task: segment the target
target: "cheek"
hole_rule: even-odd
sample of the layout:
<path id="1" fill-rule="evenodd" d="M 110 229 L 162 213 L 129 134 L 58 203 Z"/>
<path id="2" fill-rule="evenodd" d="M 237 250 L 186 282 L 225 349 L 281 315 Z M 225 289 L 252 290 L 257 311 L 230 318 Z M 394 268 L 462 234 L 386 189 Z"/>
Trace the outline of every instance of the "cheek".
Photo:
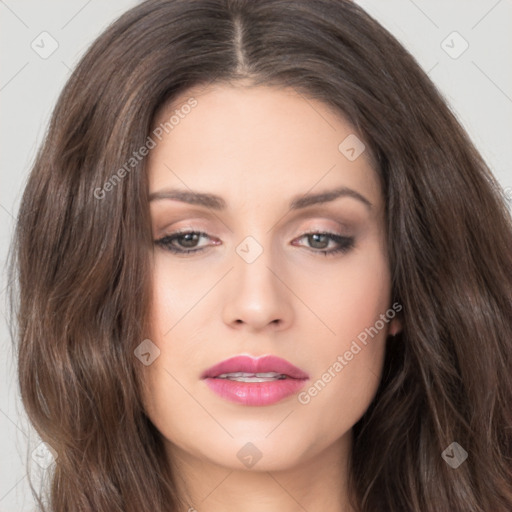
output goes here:
<path id="1" fill-rule="evenodd" d="M 310 355 L 311 364 L 314 370 L 310 387 L 306 388 L 299 400 L 311 414 L 313 410 L 320 411 L 331 426 L 337 424 L 341 430 L 349 428 L 360 418 L 369 405 L 380 383 L 388 327 L 395 313 L 390 310 L 391 285 L 387 259 L 382 251 L 377 249 L 346 258 L 346 266 L 340 265 L 336 272 L 317 276 L 315 282 L 325 293 L 309 294 L 311 310 L 318 311 L 322 323 L 317 322 L 314 350 Z"/>
<path id="2" fill-rule="evenodd" d="M 156 342 L 163 345 L 162 349 L 168 351 L 168 345 L 174 339 L 179 339 L 180 343 L 173 345 L 173 356 L 177 356 L 182 352 L 187 353 L 187 346 L 193 347 L 197 328 L 204 325 L 205 321 L 206 310 L 210 307 L 212 295 L 207 292 L 213 288 L 219 279 L 217 271 L 200 271 L 196 265 L 192 270 L 183 263 L 177 264 L 165 255 L 159 255 L 156 259 L 153 274 L 153 302 L 151 314 L 151 330 Z"/>
<path id="3" fill-rule="evenodd" d="M 158 334 L 164 335 L 199 299 L 205 293 L 205 288 L 210 280 L 206 277 L 195 274 L 191 275 L 184 267 L 180 271 L 180 266 L 174 265 L 171 259 L 164 256 L 158 256 L 154 267 L 153 282 L 153 300 L 152 325 L 158 327 L 162 332 Z"/>
<path id="4" fill-rule="evenodd" d="M 342 350 L 348 340 L 354 339 L 367 328 L 371 327 L 390 306 L 391 292 L 390 276 L 387 258 L 377 243 L 373 246 L 346 256 L 335 265 L 318 266 L 313 280 L 306 274 L 296 283 L 302 283 L 294 290 L 315 315 L 307 315 L 308 322 L 316 324 L 318 336 L 325 341 L 325 349 L 330 352 L 334 348 Z"/>

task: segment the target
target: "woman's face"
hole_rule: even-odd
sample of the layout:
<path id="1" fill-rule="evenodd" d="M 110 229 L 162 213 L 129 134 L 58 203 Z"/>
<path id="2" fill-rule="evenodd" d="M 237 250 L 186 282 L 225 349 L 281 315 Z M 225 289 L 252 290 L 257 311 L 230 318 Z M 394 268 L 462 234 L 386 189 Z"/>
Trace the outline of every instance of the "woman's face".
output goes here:
<path id="1" fill-rule="evenodd" d="M 285 469 L 306 462 L 326 450 L 349 440 L 351 428 L 361 417 L 375 395 L 381 376 L 386 336 L 400 328 L 391 301 L 382 191 L 366 150 L 350 125 L 321 102 L 305 98 L 293 90 L 264 87 L 249 88 L 214 85 L 201 92 L 190 90 L 157 116 L 148 163 L 153 236 L 154 240 L 153 295 L 151 344 L 145 341 L 147 389 L 145 396 L 148 415 L 166 441 L 168 453 L 184 460 L 200 460 L 230 468 Z M 205 372 L 222 361 L 243 355 L 255 358 L 270 355 L 284 359 L 300 370 L 302 377 L 273 362 L 253 368 L 237 362 L 204 378 Z M 186 194 L 180 201 L 175 192 Z"/>

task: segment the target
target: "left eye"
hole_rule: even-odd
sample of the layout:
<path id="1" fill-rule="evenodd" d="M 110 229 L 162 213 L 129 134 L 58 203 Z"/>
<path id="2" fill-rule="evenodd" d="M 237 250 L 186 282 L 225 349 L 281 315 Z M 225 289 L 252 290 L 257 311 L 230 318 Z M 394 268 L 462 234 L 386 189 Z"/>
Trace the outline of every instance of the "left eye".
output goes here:
<path id="1" fill-rule="evenodd" d="M 326 256 L 332 254 L 348 252 L 354 245 L 354 238 L 342 236 L 334 233 L 324 232 L 314 232 L 303 234 L 295 240 L 307 238 L 311 246 L 312 252 L 322 254 Z M 207 233 L 195 231 L 189 231 L 187 232 L 180 232 L 165 236 L 160 239 L 155 241 L 156 244 L 173 253 L 178 254 L 188 254 L 201 251 L 206 247 L 197 246 L 197 242 L 202 238 L 211 239 Z M 326 249 L 331 241 L 338 245 L 333 248 Z M 218 241 L 213 245 L 218 245 Z"/>
<path id="2" fill-rule="evenodd" d="M 333 233 L 325 232 L 317 232 L 313 233 L 306 233 L 297 239 L 307 238 L 309 242 L 314 248 L 319 250 L 313 252 L 319 252 L 325 255 L 335 254 L 341 252 L 348 252 L 354 245 L 354 237 L 347 237 Z M 338 245 L 331 249 L 326 249 L 330 242 L 333 242 Z"/>

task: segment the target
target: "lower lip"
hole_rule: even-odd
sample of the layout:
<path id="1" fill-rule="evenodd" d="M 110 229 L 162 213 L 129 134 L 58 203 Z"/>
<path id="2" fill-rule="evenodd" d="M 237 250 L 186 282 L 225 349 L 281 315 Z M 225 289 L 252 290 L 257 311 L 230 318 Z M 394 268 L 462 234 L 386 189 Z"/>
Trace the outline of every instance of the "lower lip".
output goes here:
<path id="1" fill-rule="evenodd" d="M 226 400 L 249 406 L 262 406 L 276 403 L 287 397 L 296 393 L 304 386 L 307 379 L 294 379 L 290 378 L 264 382 L 256 382 L 252 383 L 235 381 L 227 379 L 213 378 L 205 378 L 206 383 L 210 389 Z"/>

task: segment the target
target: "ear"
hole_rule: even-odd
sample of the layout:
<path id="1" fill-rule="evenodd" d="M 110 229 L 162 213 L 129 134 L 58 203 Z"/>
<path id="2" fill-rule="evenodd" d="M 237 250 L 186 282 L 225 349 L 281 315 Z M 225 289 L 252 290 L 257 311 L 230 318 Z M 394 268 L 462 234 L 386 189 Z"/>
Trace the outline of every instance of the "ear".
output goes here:
<path id="1" fill-rule="evenodd" d="M 400 320 L 396 317 L 394 318 L 393 318 L 390 324 L 388 331 L 388 335 L 395 336 L 402 331 L 402 324 Z"/>

